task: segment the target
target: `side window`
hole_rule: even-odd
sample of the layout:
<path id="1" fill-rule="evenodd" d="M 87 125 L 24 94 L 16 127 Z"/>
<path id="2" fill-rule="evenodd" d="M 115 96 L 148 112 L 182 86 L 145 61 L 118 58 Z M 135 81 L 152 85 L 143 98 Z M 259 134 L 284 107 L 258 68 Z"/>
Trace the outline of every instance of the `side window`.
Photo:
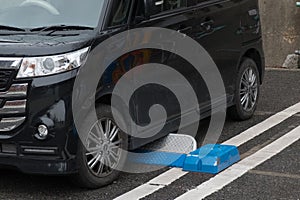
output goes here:
<path id="1" fill-rule="evenodd" d="M 152 2 L 154 2 L 154 5 L 152 5 L 154 9 L 153 10 L 152 15 L 154 15 L 158 14 L 162 12 L 169 11 L 181 8 L 187 7 L 187 1 L 190 1 L 188 0 L 156 0 Z"/>
<path id="2" fill-rule="evenodd" d="M 109 20 L 108 25 L 109 27 L 122 25 L 127 23 L 129 15 L 131 4 L 132 1 L 130 0 L 114 0 L 111 7 Z"/>

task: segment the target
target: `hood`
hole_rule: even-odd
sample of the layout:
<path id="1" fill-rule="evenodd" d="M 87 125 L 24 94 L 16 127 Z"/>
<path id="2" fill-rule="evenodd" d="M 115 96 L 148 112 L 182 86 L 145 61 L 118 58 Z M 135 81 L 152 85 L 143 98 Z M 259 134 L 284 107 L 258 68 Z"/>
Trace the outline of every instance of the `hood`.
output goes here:
<path id="1" fill-rule="evenodd" d="M 60 54 L 80 49 L 91 45 L 94 37 L 94 35 L 90 33 L 79 33 L 81 34 L 75 33 L 77 34 L 61 34 L 53 35 L 49 36 L 36 34 L 22 35 L 16 35 L 0 36 L 0 57 L 21 57 L 42 56 Z"/>

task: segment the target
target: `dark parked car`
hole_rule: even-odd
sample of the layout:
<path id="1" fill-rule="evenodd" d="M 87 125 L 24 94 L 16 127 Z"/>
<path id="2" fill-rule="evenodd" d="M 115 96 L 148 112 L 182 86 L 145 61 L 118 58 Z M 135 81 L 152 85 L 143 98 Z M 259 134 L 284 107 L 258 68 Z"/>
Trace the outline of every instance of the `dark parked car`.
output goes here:
<path id="1" fill-rule="evenodd" d="M 110 183 L 118 177 L 119 173 L 113 166 L 122 165 L 125 156 L 117 150 L 109 149 L 112 142 L 125 149 L 135 149 L 178 129 L 180 107 L 172 95 L 165 101 L 169 91 L 156 85 L 149 88 L 144 87 L 134 94 L 134 102 L 131 107 L 131 112 L 135 122 L 141 125 L 149 123 L 149 118 L 146 114 L 151 105 L 159 103 L 165 106 L 169 121 L 160 133 L 153 137 L 143 140 L 127 136 L 117 128 L 110 106 L 112 92 L 115 84 L 126 72 L 138 65 L 148 63 L 161 63 L 169 65 L 186 76 L 196 91 L 206 94 L 207 90 L 201 82 L 201 76 L 194 73 L 185 73 L 186 68 L 181 68 L 186 61 L 178 56 L 156 49 L 142 49 L 123 55 L 109 66 L 100 81 L 96 96 L 96 108 L 99 120 L 94 124 L 104 130 L 99 132 L 104 140 L 95 137 L 91 142 L 97 150 L 93 152 L 85 148 L 74 129 L 74 123 L 72 111 L 72 94 L 74 82 L 79 70 L 91 56 L 90 52 L 96 49 L 104 40 L 129 29 L 148 27 L 159 27 L 179 31 L 194 39 L 205 48 L 216 64 L 222 76 L 226 91 L 228 112 L 234 119 L 241 120 L 250 119 L 255 111 L 264 74 L 264 58 L 257 0 L 87 0 L 2 0 L 0 11 L 0 165 L 16 168 L 26 173 L 43 174 L 72 174 L 76 181 L 85 187 L 96 188 Z M 200 110 L 209 113 L 212 101 L 205 95 L 199 95 Z M 96 148 L 104 149 L 106 144 L 106 153 L 102 155 Z M 209 117 L 205 113 L 202 117 Z"/>

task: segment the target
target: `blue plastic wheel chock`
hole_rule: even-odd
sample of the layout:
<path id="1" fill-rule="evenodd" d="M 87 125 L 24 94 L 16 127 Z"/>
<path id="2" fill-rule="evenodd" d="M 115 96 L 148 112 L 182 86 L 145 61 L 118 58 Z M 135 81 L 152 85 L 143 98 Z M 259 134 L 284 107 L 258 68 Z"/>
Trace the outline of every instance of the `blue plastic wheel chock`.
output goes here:
<path id="1" fill-rule="evenodd" d="M 129 156 L 129 161 L 136 163 L 150 165 L 155 165 L 171 167 L 181 168 L 185 171 L 207 173 L 216 174 L 222 171 L 240 160 L 240 155 L 238 150 L 236 146 L 216 144 L 209 144 L 202 147 L 198 149 L 195 148 L 195 141 L 190 138 L 186 137 L 182 135 L 176 136 L 176 134 L 172 134 L 158 142 L 146 147 L 136 150 L 134 155 Z M 186 145 L 191 142 L 191 146 L 187 148 L 182 147 L 182 145 Z M 187 149 L 192 149 L 192 152 L 186 154 Z M 186 140 L 183 142 L 181 141 Z"/>
<path id="2" fill-rule="evenodd" d="M 205 173 L 216 174 L 222 171 L 240 160 L 240 155 L 238 150 L 236 146 L 225 145 L 217 144 L 208 144 L 187 155 L 185 159 L 183 167 L 182 167 L 184 171 L 199 172 Z"/>

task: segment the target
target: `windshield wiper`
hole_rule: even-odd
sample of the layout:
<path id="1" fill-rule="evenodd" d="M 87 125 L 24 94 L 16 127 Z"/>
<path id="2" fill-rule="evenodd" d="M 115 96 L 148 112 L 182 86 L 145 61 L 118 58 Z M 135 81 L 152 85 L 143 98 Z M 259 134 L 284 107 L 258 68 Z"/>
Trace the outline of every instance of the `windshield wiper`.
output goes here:
<path id="1" fill-rule="evenodd" d="M 0 30 L 16 31 L 25 32 L 26 32 L 26 30 L 18 27 L 8 26 L 4 25 L 0 25 Z"/>
<path id="2" fill-rule="evenodd" d="M 29 30 L 32 32 L 37 32 L 38 30 L 39 34 L 41 32 L 52 31 L 46 35 L 49 35 L 57 31 L 61 31 L 78 30 L 94 30 L 94 28 L 92 27 L 85 26 L 69 25 L 52 25 L 54 26 L 49 26 L 39 27 L 31 29 Z"/>

